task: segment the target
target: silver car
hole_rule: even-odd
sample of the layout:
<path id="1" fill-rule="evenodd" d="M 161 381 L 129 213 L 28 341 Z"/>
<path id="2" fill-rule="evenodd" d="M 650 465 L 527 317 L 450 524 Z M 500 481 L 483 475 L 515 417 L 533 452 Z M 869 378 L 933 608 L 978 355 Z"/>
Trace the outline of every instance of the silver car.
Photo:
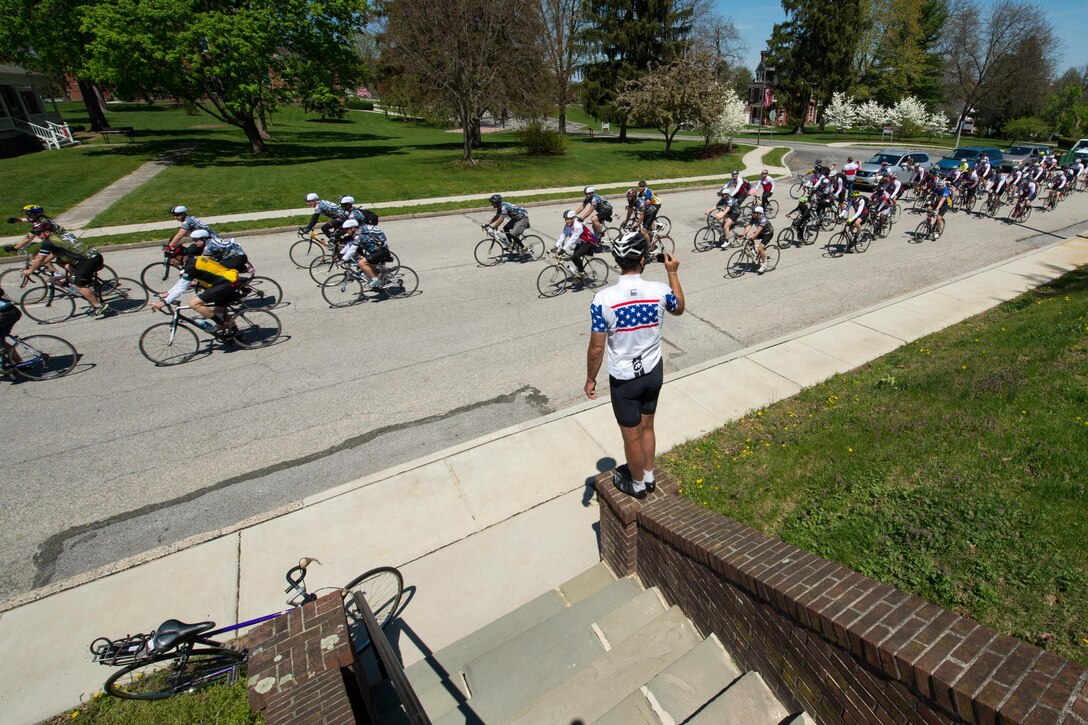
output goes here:
<path id="1" fill-rule="evenodd" d="M 907 164 L 911 159 L 915 163 L 922 163 L 928 165 L 931 156 L 928 152 L 917 150 L 886 149 L 878 152 L 862 164 L 855 181 L 856 186 L 872 188 L 877 184 L 874 178 L 881 171 L 883 162 L 887 162 L 887 170 L 896 176 L 901 182 L 905 183 L 909 181 L 912 172 Z"/>

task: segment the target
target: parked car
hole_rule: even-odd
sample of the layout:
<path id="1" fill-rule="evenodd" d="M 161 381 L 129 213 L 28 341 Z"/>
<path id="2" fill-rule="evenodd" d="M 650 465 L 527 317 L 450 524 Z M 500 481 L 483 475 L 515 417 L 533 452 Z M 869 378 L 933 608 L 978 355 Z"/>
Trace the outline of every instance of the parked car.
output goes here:
<path id="1" fill-rule="evenodd" d="M 1033 160 L 1037 158 L 1041 158 L 1054 150 L 1050 147 L 1042 144 L 1030 144 L 1028 145 L 1014 145 L 1004 152 L 1004 165 L 1011 168 L 1017 166 L 1025 160 Z"/>
<path id="2" fill-rule="evenodd" d="M 961 164 L 961 162 L 966 161 L 969 169 L 973 167 L 982 153 L 986 153 L 992 166 L 997 167 L 1004 163 L 1004 156 L 1001 150 L 993 147 L 964 147 L 953 151 L 937 162 L 938 169 L 943 176 Z"/>
<path id="3" fill-rule="evenodd" d="M 919 150 L 903 150 L 887 149 L 879 152 L 861 164 L 861 168 L 857 174 L 855 181 L 856 186 L 871 188 L 876 185 L 874 175 L 880 171 L 883 162 L 887 162 L 888 168 L 900 181 L 905 183 L 909 180 L 911 172 L 907 164 L 908 160 L 912 160 L 916 163 L 928 164 L 930 160 L 930 153 Z"/>

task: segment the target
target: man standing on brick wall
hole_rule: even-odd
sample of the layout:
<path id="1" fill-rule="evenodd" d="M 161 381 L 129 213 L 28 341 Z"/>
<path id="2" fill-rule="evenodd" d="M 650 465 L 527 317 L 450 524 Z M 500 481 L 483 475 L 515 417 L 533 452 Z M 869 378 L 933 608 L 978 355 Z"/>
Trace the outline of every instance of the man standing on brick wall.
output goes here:
<path id="1" fill-rule="evenodd" d="M 655 489 L 653 472 L 656 440 L 653 426 L 658 396 L 663 382 L 663 361 L 660 346 L 663 310 L 678 316 L 684 312 L 685 303 L 677 272 L 679 261 L 670 254 L 659 255 L 658 261 L 663 262 L 668 276 L 668 284 L 643 280 L 641 274 L 647 262 L 645 238 L 638 232 L 630 232 L 612 244 L 612 253 L 622 273 L 616 284 L 597 293 L 590 304 L 592 329 L 587 356 L 587 377 L 584 390 L 589 399 L 597 399 L 596 380 L 607 346 L 611 402 L 623 438 L 626 461 L 613 475 L 613 484 L 621 491 L 641 499 Z"/>

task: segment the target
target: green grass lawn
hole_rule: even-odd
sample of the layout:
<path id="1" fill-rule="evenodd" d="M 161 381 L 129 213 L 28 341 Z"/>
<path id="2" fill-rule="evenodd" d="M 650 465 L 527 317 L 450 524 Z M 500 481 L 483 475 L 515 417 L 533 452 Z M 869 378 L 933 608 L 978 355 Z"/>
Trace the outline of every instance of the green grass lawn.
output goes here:
<path id="1" fill-rule="evenodd" d="M 158 153 L 185 146 L 192 149 L 186 156 L 95 219 L 93 227 L 169 219 L 168 207 L 185 203 L 199 216 L 301 207 L 305 193 L 315 191 L 327 199 L 349 193 L 374 208 L 389 200 L 592 183 L 601 186 L 621 180 L 691 176 L 723 173 L 736 164 L 747 147 L 739 147 L 736 154 L 710 159 L 699 159 L 700 142 L 676 142 L 670 159 L 664 159 L 662 140 L 640 140 L 621 144 L 612 139 L 573 137 L 566 154 L 558 157 L 528 157 L 512 132 L 486 134 L 476 168 L 461 165 L 461 135 L 419 122 L 395 120 L 376 113 L 352 112 L 343 123 L 317 123 L 296 107 L 274 115 L 270 130 L 274 138 L 267 156 L 252 156 L 240 132 L 202 115 L 188 115 L 183 109 L 134 105 L 111 110 L 111 125 L 135 127 L 138 143 L 112 142 L 0 160 L 0 171 L 22 181 L 0 190 L 0 206 L 17 210 L 30 199 L 55 214 Z M 79 123 L 78 107 L 66 105 L 64 111 Z M 69 180 L 78 180 L 80 191 L 72 192 Z"/>
<path id="2" fill-rule="evenodd" d="M 822 383 L 662 456 L 659 462 L 682 482 L 682 496 L 844 565 L 1079 662 L 1088 665 L 1088 269 L 1084 268 L 982 315 L 905 346 L 857 370 Z"/>
<path id="3" fill-rule="evenodd" d="M 252 710 L 248 704 L 246 677 L 241 677 L 234 685 L 216 685 L 191 693 L 186 693 L 160 701 L 123 700 L 98 693 L 86 706 L 55 717 L 45 725 L 58 725 L 62 722 L 91 723 L 95 725 L 174 725 L 193 723 L 212 725 L 259 725 L 265 721 L 258 712 Z"/>

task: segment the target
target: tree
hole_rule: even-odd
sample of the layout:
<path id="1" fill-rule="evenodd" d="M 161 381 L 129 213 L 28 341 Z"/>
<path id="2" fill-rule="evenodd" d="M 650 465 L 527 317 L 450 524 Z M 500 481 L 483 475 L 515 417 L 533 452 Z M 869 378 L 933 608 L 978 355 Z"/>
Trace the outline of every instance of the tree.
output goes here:
<path id="1" fill-rule="evenodd" d="M 1012 139 L 1013 144 L 1022 139 L 1034 139 L 1046 134 L 1048 130 L 1047 122 L 1042 119 L 1035 117 L 1023 117 L 1013 120 L 1005 124 L 1005 134 Z"/>
<path id="2" fill-rule="evenodd" d="M 626 140 L 627 104 L 617 102 L 627 82 L 636 79 L 654 64 L 666 64 L 679 59 L 690 37 L 693 7 L 684 0 L 587 0 L 585 11 L 597 21 L 585 29 L 581 39 L 586 45 L 589 59 L 583 67 L 581 94 L 583 106 L 588 114 L 603 121 L 619 123 L 619 140 Z"/>
<path id="3" fill-rule="evenodd" d="M 1082 74 L 1077 68 L 1069 68 L 1054 84 L 1043 114 L 1050 132 L 1069 137 L 1079 137 L 1088 119 L 1088 65 Z"/>
<path id="4" fill-rule="evenodd" d="M 869 132 L 874 132 L 881 129 L 888 117 L 888 110 L 875 101 L 871 99 L 857 106 L 857 123 L 859 127 Z"/>
<path id="5" fill-rule="evenodd" d="M 558 110 L 558 125 L 560 133 L 566 133 L 566 106 L 575 101 L 572 79 L 576 69 L 584 59 L 585 53 L 583 45 L 578 40 L 586 25 L 585 16 L 582 10 L 582 0 L 539 0 L 538 10 L 545 34 L 544 51 L 554 82 L 552 91 Z"/>
<path id="6" fill-rule="evenodd" d="M 854 127 L 858 117 L 858 112 L 854 99 L 841 92 L 836 92 L 824 112 L 826 120 L 836 127 L 837 133 Z"/>
<path id="7" fill-rule="evenodd" d="M 924 125 L 924 129 L 931 139 L 934 135 L 941 135 L 947 132 L 948 126 L 948 120 L 944 113 L 939 111 L 935 111 L 927 115 Z"/>
<path id="8" fill-rule="evenodd" d="M 885 105 L 891 105 L 910 93 L 932 102 L 938 100 L 937 72 L 941 60 L 936 55 L 936 47 L 947 13 L 946 0 L 865 0 L 866 10 L 862 26 L 866 31 L 861 35 L 857 59 L 859 93 L 865 98 L 872 98 Z"/>
<path id="9" fill-rule="evenodd" d="M 733 88 L 725 87 L 721 96 L 721 110 L 710 126 L 707 135 L 708 141 L 726 141 L 730 152 L 733 146 L 733 136 L 745 127 L 747 120 L 744 101 Z"/>
<path id="10" fill-rule="evenodd" d="M 268 137 L 263 118 L 293 94 L 303 76 L 317 77 L 328 89 L 354 85 L 361 72 L 352 41 L 365 24 L 366 0 L 254 0 L 248 4 L 211 4 L 193 0 L 160 0 L 154 3 L 137 0 L 111 0 L 88 7 L 80 27 L 93 38 L 87 46 L 87 68 L 92 77 L 130 95 L 152 92 L 194 104 L 215 119 L 243 130 L 253 153 L 265 153 Z"/>
<path id="11" fill-rule="evenodd" d="M 689 123 L 703 129 L 709 128 L 720 116 L 726 89 L 709 71 L 709 56 L 697 54 L 680 61 L 654 67 L 638 79 L 627 83 L 623 100 L 629 115 L 639 121 L 656 127 L 665 137 L 665 158 L 669 157 L 673 140 L 681 125 Z"/>
<path id="12" fill-rule="evenodd" d="M 479 141 L 480 120 L 488 110 L 495 116 L 509 112 L 525 116 L 541 115 L 546 111 L 549 77 L 543 63 L 544 52 L 540 45 L 543 31 L 536 0 L 391 0 L 385 4 L 386 28 L 382 37 L 383 57 L 400 70 L 401 91 L 410 94 L 413 102 L 437 116 L 444 113 L 457 119 L 462 129 L 464 163 L 474 164 L 472 149 Z"/>
<path id="13" fill-rule="evenodd" d="M 887 119 L 903 138 L 918 136 L 924 130 L 927 117 L 927 111 L 924 105 L 911 95 L 901 99 L 891 108 L 887 112 Z"/>

